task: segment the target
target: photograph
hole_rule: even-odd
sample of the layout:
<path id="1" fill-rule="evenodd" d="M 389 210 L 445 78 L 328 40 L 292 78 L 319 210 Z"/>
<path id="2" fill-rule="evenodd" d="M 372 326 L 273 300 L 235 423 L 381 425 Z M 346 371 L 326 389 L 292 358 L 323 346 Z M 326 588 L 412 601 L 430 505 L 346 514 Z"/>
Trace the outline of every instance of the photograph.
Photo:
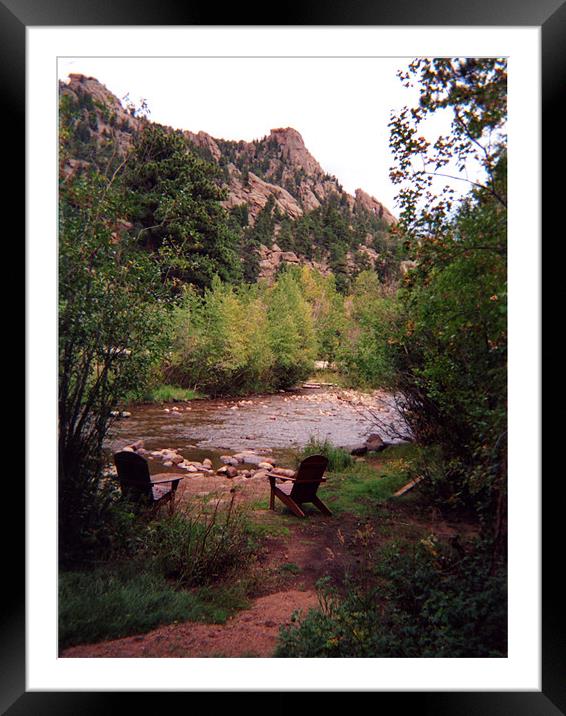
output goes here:
<path id="1" fill-rule="evenodd" d="M 12 77 L 6 68 L 8 106 L 26 116 L 26 372 L 25 597 L 15 595 L 3 642 L 7 713 L 98 713 L 112 703 L 109 692 L 373 691 L 389 709 L 393 697 L 431 714 L 555 716 L 562 704 L 560 618 L 543 588 L 540 400 L 540 260 L 542 207 L 553 193 L 541 192 L 541 111 L 559 90 L 557 30 L 549 8 L 511 8 L 504 20 L 494 8 L 406 13 L 320 12 L 290 24 L 212 25 L 191 6 L 181 12 L 140 6 L 135 23 L 120 2 L 111 12 L 84 5 L 71 12 L 57 4 L 45 13 L 30 0 L 30 11 L 15 12 Z"/>
<path id="2" fill-rule="evenodd" d="M 507 655 L 507 66 L 505 57 L 325 58 L 220 59 L 58 58 L 59 105 L 58 286 L 58 442 L 59 656 L 66 657 L 502 658 Z"/>

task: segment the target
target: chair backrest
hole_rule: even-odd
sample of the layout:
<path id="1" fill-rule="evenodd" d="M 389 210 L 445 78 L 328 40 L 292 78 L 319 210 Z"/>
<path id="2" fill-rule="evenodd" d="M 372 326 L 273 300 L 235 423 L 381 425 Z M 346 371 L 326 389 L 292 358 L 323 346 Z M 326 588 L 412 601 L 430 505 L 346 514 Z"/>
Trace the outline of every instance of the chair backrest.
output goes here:
<path id="1" fill-rule="evenodd" d="M 319 485 L 328 464 L 328 459 L 322 455 L 313 455 L 304 459 L 301 463 L 295 476 L 295 481 L 290 496 L 297 501 L 303 501 L 307 502 L 315 496 Z"/>
<path id="2" fill-rule="evenodd" d="M 113 455 L 117 470 L 121 488 L 123 494 L 136 498 L 141 496 L 152 497 L 151 480 L 147 461 L 141 456 L 129 451 L 122 451 Z"/>

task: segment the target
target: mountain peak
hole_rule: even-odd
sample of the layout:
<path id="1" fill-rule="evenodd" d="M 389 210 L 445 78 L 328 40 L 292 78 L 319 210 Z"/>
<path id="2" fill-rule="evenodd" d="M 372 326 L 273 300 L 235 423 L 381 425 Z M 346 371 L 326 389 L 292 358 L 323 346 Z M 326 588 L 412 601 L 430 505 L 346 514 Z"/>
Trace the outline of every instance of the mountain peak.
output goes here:
<path id="1" fill-rule="evenodd" d="M 324 173 L 320 165 L 307 149 L 302 136 L 295 128 L 288 127 L 284 128 L 272 129 L 268 139 L 277 143 L 281 148 L 281 158 L 298 168 L 303 170 L 310 175 L 322 175 Z"/>

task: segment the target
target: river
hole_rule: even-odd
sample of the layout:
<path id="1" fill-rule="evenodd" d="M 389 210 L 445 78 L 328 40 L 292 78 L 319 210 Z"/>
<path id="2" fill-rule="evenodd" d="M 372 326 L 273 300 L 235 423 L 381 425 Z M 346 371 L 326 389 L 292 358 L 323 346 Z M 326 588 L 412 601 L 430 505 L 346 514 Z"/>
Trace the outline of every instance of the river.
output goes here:
<path id="1" fill-rule="evenodd" d="M 383 391 L 365 393 L 326 386 L 314 388 L 303 388 L 266 395 L 254 395 L 242 398 L 207 399 L 165 404 L 140 404 L 127 407 L 132 416 L 115 421 L 110 430 L 106 444 L 108 451 L 115 452 L 128 444 L 142 439 L 147 450 L 178 449 L 187 459 L 201 460 L 209 456 L 215 463 L 220 455 L 244 450 L 267 451 L 281 464 L 289 462 L 292 456 L 313 437 L 321 441 L 328 440 L 334 445 L 348 448 L 362 443 L 371 432 L 378 432 L 385 441 L 397 442 L 404 424 L 396 409 L 392 397 Z"/>

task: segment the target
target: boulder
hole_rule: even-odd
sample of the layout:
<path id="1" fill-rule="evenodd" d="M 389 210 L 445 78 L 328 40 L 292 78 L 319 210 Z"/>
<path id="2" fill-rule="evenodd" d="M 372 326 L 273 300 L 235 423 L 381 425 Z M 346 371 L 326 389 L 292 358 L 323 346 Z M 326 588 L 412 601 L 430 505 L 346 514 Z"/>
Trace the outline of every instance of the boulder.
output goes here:
<path id="1" fill-rule="evenodd" d="M 371 434 L 367 439 L 365 445 L 368 451 L 377 452 L 381 451 L 386 448 L 386 444 L 381 437 L 377 434 Z"/>
<path id="2" fill-rule="evenodd" d="M 225 472 L 226 477 L 231 478 L 238 476 L 238 471 L 234 466 L 230 465 L 226 466 L 226 474 Z"/>
<path id="3" fill-rule="evenodd" d="M 224 464 L 234 466 L 238 464 L 239 462 L 238 458 L 230 456 L 221 456 L 220 459 Z"/>

